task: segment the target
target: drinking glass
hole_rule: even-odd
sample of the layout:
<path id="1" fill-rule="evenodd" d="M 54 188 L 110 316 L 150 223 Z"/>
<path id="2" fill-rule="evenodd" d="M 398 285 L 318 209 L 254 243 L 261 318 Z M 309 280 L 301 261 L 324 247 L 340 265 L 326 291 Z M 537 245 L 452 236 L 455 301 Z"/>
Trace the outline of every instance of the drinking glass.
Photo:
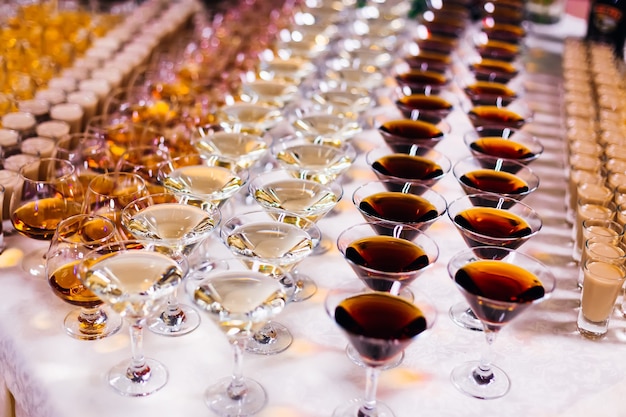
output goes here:
<path id="1" fill-rule="evenodd" d="M 115 225 L 111 220 L 101 216 L 86 214 L 75 214 L 59 222 L 46 255 L 46 274 L 50 287 L 55 295 L 65 302 L 76 307 L 65 316 L 64 323 L 64 329 L 67 334 L 79 340 L 95 340 L 114 334 L 120 329 L 122 322 L 120 317 L 108 308 L 102 306 L 103 301 L 84 286 L 78 277 L 78 265 L 82 260 L 86 253 L 103 245 L 116 241 L 119 237 Z"/>
<path id="2" fill-rule="evenodd" d="M 518 162 L 512 160 L 483 156 L 479 157 L 471 156 L 456 162 L 452 169 L 454 176 L 458 183 L 466 194 L 492 193 L 516 199 L 520 201 L 538 188 L 540 180 L 538 176 L 528 167 Z"/>
<path id="3" fill-rule="evenodd" d="M 499 126 L 483 126 L 463 134 L 464 142 L 470 151 L 475 156 L 489 156 L 500 158 L 511 159 L 526 165 L 535 160 L 543 153 L 544 148 L 539 139 L 529 133 L 515 129 Z"/>
<path id="4" fill-rule="evenodd" d="M 395 101 L 395 105 L 404 118 L 415 120 L 421 120 L 435 125 L 439 125 L 443 129 L 442 123 L 454 109 L 455 103 L 459 100 L 452 94 L 444 94 L 447 92 L 442 92 L 438 94 L 421 94 L 400 95 Z"/>
<path id="5" fill-rule="evenodd" d="M 421 230 L 425 231 L 446 212 L 447 202 L 443 196 L 426 185 L 411 182 L 397 183 L 391 179 L 381 181 L 372 181 L 359 186 L 352 195 L 352 201 L 366 221 L 379 222 L 412 226 Z"/>
<path id="6" fill-rule="evenodd" d="M 191 265 L 188 258 L 197 246 L 207 239 L 220 222 L 221 218 L 219 209 L 209 201 L 186 194 L 162 193 L 151 195 L 134 200 L 124 207 L 121 213 L 121 223 L 125 228 L 135 239 L 168 247 L 185 257 L 192 272 L 195 266 Z M 194 330 L 200 325 L 200 316 L 193 308 L 177 301 L 177 291 L 175 290 L 168 299 L 167 308 L 155 317 L 148 320 L 148 327 L 152 332 L 167 336 L 181 336 Z"/>
<path id="7" fill-rule="evenodd" d="M 291 172 L 294 177 L 326 184 L 337 180 L 350 168 L 357 156 L 356 151 L 348 141 L 336 145 L 329 141 L 325 141 L 322 137 L 309 135 L 310 136 L 288 136 L 275 140 L 271 147 L 271 154 L 281 168 Z"/>
<path id="8" fill-rule="evenodd" d="M 108 304 L 129 323 L 132 356 L 130 361 L 126 360 L 113 367 L 107 374 L 107 380 L 110 386 L 121 395 L 136 397 L 149 395 L 159 390 L 168 382 L 168 369 L 158 361 L 144 356 L 143 347 L 143 332 L 147 319 L 162 310 L 168 297 L 182 281 L 188 270 L 186 261 L 168 247 L 151 244 L 135 240 L 125 240 L 102 246 L 86 254 L 79 266 L 78 276 L 86 287 Z"/>
<path id="9" fill-rule="evenodd" d="M 267 209 L 262 211 L 254 211 L 235 215 L 222 224 L 220 233 L 222 240 L 234 256 L 250 269 L 273 277 L 284 286 L 291 302 L 297 300 L 300 292 L 309 288 L 300 289 L 298 281 L 291 273 L 297 264 L 312 253 L 316 241 L 320 239 L 320 232 L 313 222 L 295 214 Z M 286 327 L 278 323 L 272 321 L 253 335 L 252 341 L 248 345 L 248 350 L 254 353 L 265 354 L 275 354 L 283 351 L 291 345 L 293 338 Z"/>
<path id="10" fill-rule="evenodd" d="M 331 211 L 343 197 L 343 188 L 336 182 L 324 184 L 314 181 L 297 178 L 287 170 L 273 170 L 257 176 L 251 181 L 249 187 L 250 193 L 257 203 L 264 209 L 279 210 L 294 213 L 316 223 Z M 322 238 L 317 244 L 314 254 L 316 255 L 324 253 L 332 247 L 332 243 Z M 314 292 L 304 291 L 299 294 L 302 298 L 306 293 L 310 297 Z M 308 281 L 300 283 L 304 285 L 315 285 Z M 307 279 L 301 275 L 302 280 Z"/>
<path id="11" fill-rule="evenodd" d="M 50 241 L 54 234 L 59 223 L 64 219 L 70 216 L 81 212 L 82 187 L 75 173 L 75 169 L 70 161 L 56 158 L 41 158 L 25 164 L 19 170 L 19 182 L 16 186 L 16 191 L 12 194 L 9 206 L 11 223 L 16 231 L 22 235 L 32 239 Z M 22 268 L 33 276 L 45 276 L 45 256 L 48 246 L 23 257 Z"/>
<path id="12" fill-rule="evenodd" d="M 317 112 L 308 112 L 296 110 L 297 114 L 291 125 L 294 130 L 296 135 L 306 136 L 321 137 L 326 140 L 330 139 L 333 143 L 340 144 L 351 139 L 357 134 L 361 132 L 362 128 L 357 121 L 337 115 Z"/>
<path id="13" fill-rule="evenodd" d="M 162 193 L 166 190 L 159 183 L 158 170 L 161 165 L 171 160 L 172 157 L 168 149 L 157 145 L 140 145 L 129 147 L 120 157 L 117 162 L 115 169 L 118 172 L 134 173 L 142 177 L 146 183 L 147 188 L 149 192 L 155 194 Z"/>
<path id="14" fill-rule="evenodd" d="M 540 231 L 543 223 L 537 212 L 529 206 L 515 199 L 487 193 L 462 196 L 449 203 L 447 214 L 453 224 L 464 240 L 467 246 L 473 250 L 478 257 L 489 258 L 495 257 L 500 252 L 494 253 L 490 252 L 492 247 L 504 247 L 510 249 L 517 249 Z M 450 318 L 458 325 L 471 330 L 482 331 L 483 326 L 467 303 L 461 302 L 452 306 L 449 311 Z"/>
<path id="15" fill-rule="evenodd" d="M 224 130 L 232 132 L 239 132 L 258 133 L 270 130 L 283 120 L 283 113 L 279 107 L 255 103 L 238 102 L 225 105 L 219 108 L 217 112 L 217 118 L 220 125 Z"/>
<path id="16" fill-rule="evenodd" d="M 266 134 L 257 134 L 241 132 L 234 132 L 218 131 L 204 134 L 200 133 L 200 137 L 194 138 L 192 144 L 199 153 L 204 154 L 219 154 L 234 159 L 243 168 L 250 169 L 268 153 L 271 143 L 271 137 Z"/>
<path id="17" fill-rule="evenodd" d="M 449 275 L 469 304 L 473 312 L 483 324 L 488 349 L 479 361 L 468 362 L 457 367 L 452 371 L 451 379 L 455 387 L 465 394 L 481 399 L 492 399 L 504 396 L 510 388 L 510 381 L 506 373 L 491 362 L 491 349 L 498 333 L 504 326 L 532 305 L 544 300 L 555 290 L 556 278 L 546 266 L 534 258 L 511 249 L 500 247 L 493 247 L 488 250 L 493 255 L 488 258 L 479 258 L 472 248 L 456 253 L 450 260 L 447 267 Z"/>
<path id="18" fill-rule="evenodd" d="M 124 237 L 130 237 L 129 233 L 122 224 L 121 219 L 121 211 L 131 202 L 149 194 L 145 181 L 139 175 L 131 173 L 115 172 L 111 172 L 98 175 L 91 180 L 84 197 L 82 209 L 82 213 L 93 214 L 97 214 L 108 218 L 115 222 L 119 232 Z"/>
<path id="19" fill-rule="evenodd" d="M 196 306 L 207 314 L 226 336 L 233 349 L 234 365 L 232 376 L 221 379 L 205 391 L 204 398 L 206 404 L 212 411 L 221 416 L 246 416 L 254 414 L 263 408 L 267 402 L 267 395 L 263 387 L 258 382 L 243 376 L 243 356 L 247 345 L 252 339 L 252 335 L 283 310 L 287 302 L 287 296 L 283 287 L 278 281 L 262 273 L 249 271 L 235 271 L 217 272 L 210 274 L 193 288 L 190 295 Z"/>
<path id="20" fill-rule="evenodd" d="M 437 126 L 431 123 L 420 120 L 414 120 L 403 118 L 384 120 L 378 125 L 377 129 L 386 144 L 394 151 L 403 151 L 410 148 L 413 145 L 423 146 L 433 148 L 446 138 L 446 133 Z"/>
<path id="21" fill-rule="evenodd" d="M 343 289 L 331 291 L 328 295 L 325 302 L 326 311 L 344 333 L 367 368 L 367 372 L 364 397 L 352 400 L 334 410 L 333 417 L 373 416 L 390 417 L 394 415 L 389 407 L 376 399 L 376 394 L 379 375 L 389 362 L 394 361 L 417 336 L 432 326 L 436 317 L 435 309 L 428 303 L 415 304 L 409 300 L 387 293 L 372 291 L 349 291 Z"/>
<path id="22" fill-rule="evenodd" d="M 394 180 L 386 183 L 392 191 L 401 191 L 403 184 L 408 182 L 421 184 L 431 187 L 447 175 L 451 168 L 452 164 L 449 158 L 435 149 L 420 145 L 408 144 L 405 149 L 391 149 L 385 146 L 378 147 L 371 150 L 366 154 L 366 161 L 379 180 Z"/>

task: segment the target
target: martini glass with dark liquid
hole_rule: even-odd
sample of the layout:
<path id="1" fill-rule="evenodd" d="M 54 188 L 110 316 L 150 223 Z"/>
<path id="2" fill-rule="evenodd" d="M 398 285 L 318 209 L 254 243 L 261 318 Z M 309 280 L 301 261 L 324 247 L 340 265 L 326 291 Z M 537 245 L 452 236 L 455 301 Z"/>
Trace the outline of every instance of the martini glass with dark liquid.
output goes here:
<path id="1" fill-rule="evenodd" d="M 471 248 L 454 255 L 450 260 L 447 268 L 450 277 L 470 305 L 473 312 L 483 324 L 488 349 L 479 361 L 468 362 L 457 367 L 452 371 L 451 380 L 455 387 L 467 395 L 481 399 L 492 399 L 504 396 L 510 389 L 510 380 L 506 373 L 491 362 L 491 349 L 497 335 L 504 326 L 521 314 L 529 307 L 548 298 L 556 286 L 556 278 L 546 266 L 532 257 L 508 248 L 492 247 L 489 251 L 494 255 L 489 258 L 479 258 Z"/>
<path id="2" fill-rule="evenodd" d="M 382 417 L 394 417 L 392 410 L 385 404 L 376 400 L 376 395 L 379 373 L 400 356 L 408 345 L 421 333 L 432 327 L 436 317 L 435 309 L 429 304 L 424 302 L 414 303 L 406 299 L 385 292 L 335 290 L 330 292 L 325 301 L 326 311 L 348 338 L 349 342 L 367 369 L 367 373 L 364 397 L 352 400 L 336 408 L 333 417 L 375 416 Z"/>
<path id="3" fill-rule="evenodd" d="M 502 247 L 510 249 L 517 249 L 540 231 L 543 223 L 537 212 L 529 206 L 515 199 L 494 194 L 485 193 L 464 196 L 452 201 L 448 207 L 448 216 L 464 240 L 467 246 L 473 250 L 477 257 L 491 259 L 504 252 L 499 251 L 493 252 L 493 247 Z M 470 308 L 467 303 L 461 302 L 452 306 L 449 311 L 450 318 L 460 326 L 471 330 L 482 331 L 483 327 L 481 323 Z"/>
<path id="4" fill-rule="evenodd" d="M 474 156 L 489 156 L 498 158 L 509 159 L 528 165 L 533 161 L 540 157 L 544 150 L 543 146 L 537 137 L 526 132 L 511 128 L 495 125 L 491 126 L 487 125 L 465 133 L 463 137 L 464 142 L 470 151 Z"/>
<path id="5" fill-rule="evenodd" d="M 233 255 L 251 270 L 263 273 L 274 278 L 284 286 L 291 302 L 299 295 L 298 283 L 291 273 L 296 265 L 312 253 L 315 243 L 321 236 L 318 228 L 310 220 L 292 213 L 276 210 L 267 209 L 238 214 L 223 222 L 220 233 L 223 242 Z M 293 338 L 288 329 L 280 323 L 271 321 L 253 334 L 252 339 L 247 346 L 248 351 L 259 354 L 274 354 L 282 352 L 291 345 Z"/>
<path id="6" fill-rule="evenodd" d="M 444 131 L 434 124 L 420 120 L 415 120 L 402 118 L 388 120 L 387 119 L 381 120 L 377 128 L 378 131 L 387 145 L 393 150 L 397 152 L 407 152 L 413 145 L 422 146 L 426 148 L 433 148 L 440 142 L 445 139 L 446 135 Z"/>

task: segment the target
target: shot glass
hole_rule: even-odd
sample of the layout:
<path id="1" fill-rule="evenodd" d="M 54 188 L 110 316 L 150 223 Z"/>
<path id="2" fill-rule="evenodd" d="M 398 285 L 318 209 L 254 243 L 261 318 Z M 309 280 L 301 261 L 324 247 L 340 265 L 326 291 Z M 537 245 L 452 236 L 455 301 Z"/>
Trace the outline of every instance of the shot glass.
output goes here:
<path id="1" fill-rule="evenodd" d="M 596 236 L 597 237 L 593 237 L 586 240 L 583 250 L 580 264 L 583 265 L 589 260 L 595 260 L 618 264 L 623 264 L 626 259 L 626 245 L 620 239 L 616 241 L 614 238 L 607 236 Z M 578 287 L 582 288 L 584 281 L 584 277 L 583 268 L 579 268 Z"/>
<path id="2" fill-rule="evenodd" d="M 623 265 L 590 259 L 582 266 L 584 275 L 583 289 L 581 296 L 581 306 L 577 320 L 577 328 L 580 334 L 586 338 L 595 339 L 603 337 L 608 331 L 610 317 L 615 305 L 615 303 L 626 278 L 626 271 Z"/>
<path id="3" fill-rule="evenodd" d="M 613 201 L 604 202 L 592 200 L 588 200 L 584 198 L 579 198 L 578 201 L 576 215 L 576 221 L 573 229 L 574 237 L 574 244 L 572 256 L 574 260 L 580 262 L 585 239 L 583 232 L 584 227 L 583 224 L 586 220 L 594 219 L 603 220 L 614 220 L 617 208 Z"/>

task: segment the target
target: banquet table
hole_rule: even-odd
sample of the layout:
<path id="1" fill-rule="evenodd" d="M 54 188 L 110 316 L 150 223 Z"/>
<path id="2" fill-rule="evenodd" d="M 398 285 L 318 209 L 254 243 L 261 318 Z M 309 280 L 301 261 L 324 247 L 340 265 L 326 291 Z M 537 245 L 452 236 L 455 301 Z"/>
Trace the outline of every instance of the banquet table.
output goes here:
<path id="1" fill-rule="evenodd" d="M 520 249 L 546 263 L 557 277 L 557 289 L 550 299 L 530 309 L 502 330 L 496 342 L 494 362 L 508 373 L 513 384 L 509 393 L 502 398 L 488 401 L 471 398 L 457 391 L 450 381 L 450 371 L 461 362 L 478 359 L 485 344 L 484 334 L 460 328 L 448 316 L 449 307 L 463 298 L 447 274 L 446 264 L 452 255 L 467 247 L 446 215 L 426 232 L 439 244 L 439 260 L 411 285 L 412 291 L 427 295 L 438 311 L 436 323 L 409 346 L 400 366 L 382 372 L 377 396 L 400 417 L 420 415 L 439 416 L 575 417 L 588 415 L 621 416 L 626 413 L 623 399 L 626 394 L 626 321 L 617 307 L 607 336 L 597 342 L 582 338 L 576 329 L 580 290 L 576 288 L 578 266 L 571 261 L 572 241 L 571 225 L 565 221 L 565 193 L 567 181 L 563 157 L 563 121 L 559 91 L 559 37 L 545 35 L 556 30 L 539 27 L 530 30 L 526 63 L 528 72 L 524 81 L 527 99 L 536 116 L 525 128 L 539 137 L 546 150 L 531 166 L 541 179 L 539 189 L 523 200 L 540 214 L 544 228 Z M 104 377 L 111 366 L 130 357 L 129 337 L 126 326 L 116 335 L 97 341 L 78 341 L 65 335 L 61 321 L 71 307 L 54 296 L 44 279 L 30 276 L 20 268 L 20 258 L 47 244 L 6 232 L 7 248 L 0 257 L 0 370 L 0 417 L 50 417 L 177 416 L 196 417 L 212 415 L 202 400 L 204 390 L 217 379 L 231 374 L 232 351 L 221 331 L 205 317 L 199 329 L 185 336 L 170 338 L 145 332 L 144 347 L 147 356 L 160 360 L 169 368 L 170 380 L 162 390 L 144 398 L 121 397 L 108 387 Z M 262 383 L 270 398 L 260 417 L 306 417 L 329 416 L 340 403 L 363 394 L 366 370 L 352 363 L 345 354 L 346 339 L 324 310 L 324 297 L 330 289 L 358 280 L 336 247 L 325 254 L 307 257 L 297 268 L 314 278 L 320 289 L 310 300 L 289 304 L 278 319 L 294 333 L 294 344 L 284 352 L 273 356 L 245 355 L 244 373 Z M 376 178 L 364 160 L 366 151 L 384 143 L 375 129 L 367 129 L 352 140 L 360 154 L 342 181 L 345 195 L 333 212 L 318 222 L 324 236 L 334 241 L 345 228 L 364 221 L 350 199 L 357 186 Z M 473 127 L 459 108 L 447 120 L 452 130 L 437 148 L 453 161 L 469 155 L 461 135 Z M 451 172 L 433 187 L 449 201 L 463 194 Z M 566 34 L 579 35 L 584 29 L 583 20 L 569 15 L 558 25 L 567 28 Z M 215 233 L 206 247 L 213 258 L 230 257 Z M 256 207 L 242 205 L 231 210 L 251 210 Z M 181 301 L 188 301 L 186 293 L 180 292 Z"/>

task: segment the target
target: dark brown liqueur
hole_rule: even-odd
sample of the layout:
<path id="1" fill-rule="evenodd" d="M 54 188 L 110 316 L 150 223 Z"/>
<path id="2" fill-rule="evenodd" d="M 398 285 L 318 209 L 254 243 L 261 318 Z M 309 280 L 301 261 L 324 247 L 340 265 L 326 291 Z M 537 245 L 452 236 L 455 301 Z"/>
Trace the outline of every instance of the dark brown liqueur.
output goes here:
<path id="1" fill-rule="evenodd" d="M 351 343 L 363 358 L 370 363 L 384 362 L 399 354 L 410 342 L 415 337 L 428 328 L 425 316 L 418 307 L 403 299 L 386 294 L 374 293 L 355 295 L 342 301 L 335 309 L 334 315 L 336 323 L 346 331 Z"/>
<path id="2" fill-rule="evenodd" d="M 381 157 L 372 163 L 372 168 L 380 174 L 386 175 L 408 180 L 431 180 L 441 177 L 444 173 L 442 167 L 435 162 L 425 157 L 420 156 L 416 156 L 400 153 L 396 153 Z"/>
<path id="3" fill-rule="evenodd" d="M 467 186 L 486 192 L 490 192 L 500 194 L 522 194 L 530 191 L 527 183 L 515 175 L 506 172 L 489 169 L 479 169 L 466 173 L 460 177 L 460 181 Z"/>
<path id="4" fill-rule="evenodd" d="M 520 160 L 526 160 L 533 159 L 536 155 L 526 146 L 515 141 L 499 137 L 482 137 L 470 144 L 470 148 L 474 151 L 481 154 L 492 156 L 500 158 Z"/>
<path id="5" fill-rule="evenodd" d="M 484 44 L 478 45 L 476 49 L 479 55 L 483 58 L 499 60 L 510 62 L 514 60 L 519 55 L 519 46 L 511 43 L 493 40 L 489 40 Z"/>
<path id="6" fill-rule="evenodd" d="M 524 118 L 515 112 L 511 110 L 493 105 L 481 105 L 473 108 L 468 112 L 468 116 L 473 124 L 476 126 L 487 125 L 501 125 L 515 128 L 519 128 L 523 126 L 525 122 Z"/>
<path id="7" fill-rule="evenodd" d="M 464 91 L 475 106 L 484 105 L 490 105 L 507 106 L 518 97 L 517 96 L 516 92 L 509 88 L 505 84 L 493 82 L 479 81 L 465 87 Z"/>
<path id="8" fill-rule="evenodd" d="M 405 118 L 416 120 L 423 120 L 430 123 L 436 124 L 440 122 L 453 108 L 452 104 L 445 99 L 435 95 L 414 94 L 406 96 L 403 96 L 396 101 L 396 105 Z"/>
<path id="9" fill-rule="evenodd" d="M 379 192 L 366 197 L 359 203 L 359 209 L 368 215 L 384 220 L 406 224 L 413 223 L 429 222 L 437 218 L 439 214 L 435 206 L 423 197 L 410 194 L 395 192 Z"/>
<path id="10" fill-rule="evenodd" d="M 489 59 L 484 59 L 479 62 L 470 65 L 470 69 L 476 78 L 477 80 L 486 81 L 490 81 L 502 83 L 508 83 L 513 78 L 518 75 L 519 71 L 514 65 L 508 62 Z"/>
<path id="11" fill-rule="evenodd" d="M 494 23 L 489 25 L 484 24 L 482 30 L 490 39 L 496 40 L 504 42 L 513 43 L 519 44 L 525 36 L 525 30 L 521 26 L 512 24 L 502 23 Z"/>
<path id="12" fill-rule="evenodd" d="M 397 75 L 396 78 L 397 82 L 401 85 L 406 85 L 410 87 L 415 86 L 431 85 L 434 86 L 442 86 L 446 84 L 448 80 L 445 74 L 439 72 L 427 70 L 411 70 Z"/>
<path id="13" fill-rule="evenodd" d="M 389 121 L 381 125 L 379 129 L 383 135 L 390 136 L 400 139 L 407 140 L 424 139 L 443 138 L 443 132 L 434 124 L 418 120 L 402 119 Z"/>
<path id="14" fill-rule="evenodd" d="M 404 60 L 408 64 L 411 69 L 427 69 L 429 68 L 439 70 L 443 70 L 451 65 L 451 57 L 447 54 L 428 51 L 420 51 L 418 54 L 405 56 Z"/>
<path id="15" fill-rule="evenodd" d="M 544 297 L 545 289 L 535 275 L 522 268 L 512 264 L 496 260 L 479 260 L 468 264 L 459 269 L 455 274 L 454 279 L 467 293 L 466 297 L 473 311 L 480 319 L 489 323 L 504 324 L 512 319 L 531 303 Z"/>
<path id="16" fill-rule="evenodd" d="M 421 247 L 405 239 L 388 236 L 372 236 L 353 241 L 345 250 L 345 257 L 357 266 L 355 270 L 368 287 L 374 290 L 390 292 L 394 282 L 388 279 L 382 279 L 375 274 L 359 268 L 365 268 L 386 273 L 397 273 L 397 281 L 402 281 L 404 285 L 409 283 L 417 277 L 416 272 L 429 265 L 429 258 Z"/>

